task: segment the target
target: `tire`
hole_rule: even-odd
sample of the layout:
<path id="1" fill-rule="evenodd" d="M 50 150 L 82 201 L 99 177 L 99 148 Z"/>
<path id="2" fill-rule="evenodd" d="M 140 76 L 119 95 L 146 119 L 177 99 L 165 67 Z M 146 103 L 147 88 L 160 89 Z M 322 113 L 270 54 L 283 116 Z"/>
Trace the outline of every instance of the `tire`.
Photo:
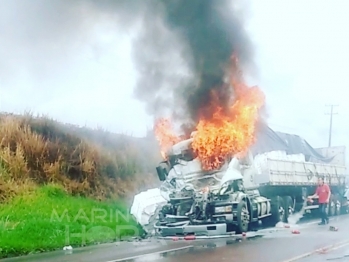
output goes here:
<path id="1" fill-rule="evenodd" d="M 270 222 L 274 224 L 274 227 L 277 223 L 281 222 L 284 222 L 285 220 L 285 205 L 283 200 L 279 195 L 271 200 L 271 213 L 272 213 Z"/>
<path id="2" fill-rule="evenodd" d="M 349 206 L 347 205 L 343 206 L 345 207 L 342 206 L 341 214 L 349 214 Z"/>
<path id="3" fill-rule="evenodd" d="M 342 204 L 340 196 L 337 194 L 334 195 L 335 205 L 335 216 L 337 216 L 341 215 L 342 211 Z"/>
<path id="4" fill-rule="evenodd" d="M 334 196 L 332 195 L 331 195 L 328 207 L 328 216 L 335 216 L 336 212 L 336 200 Z"/>
<path id="5" fill-rule="evenodd" d="M 346 197 L 342 197 L 341 206 L 341 214 L 349 214 L 349 212 L 348 199 Z"/>
<path id="6" fill-rule="evenodd" d="M 248 209 L 248 206 L 246 202 L 247 201 L 241 200 L 238 205 L 237 208 L 237 226 L 236 233 L 239 234 L 246 232 L 249 230 L 250 218 L 250 213 Z"/>
<path id="7" fill-rule="evenodd" d="M 294 213 L 294 204 L 292 198 L 293 197 L 287 196 L 283 197 L 283 199 L 285 212 L 284 221 L 282 221 L 287 223 L 288 221 L 289 216 L 293 215 Z"/>

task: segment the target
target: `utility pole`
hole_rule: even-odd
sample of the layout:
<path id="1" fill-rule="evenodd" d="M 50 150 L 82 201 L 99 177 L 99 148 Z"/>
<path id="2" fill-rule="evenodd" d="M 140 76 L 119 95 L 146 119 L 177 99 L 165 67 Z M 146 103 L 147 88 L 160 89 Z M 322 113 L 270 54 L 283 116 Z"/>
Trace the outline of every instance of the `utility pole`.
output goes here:
<path id="1" fill-rule="evenodd" d="M 335 105 L 331 104 L 333 105 L 325 105 L 331 107 L 330 113 L 325 114 L 328 115 L 330 115 L 330 120 L 329 135 L 329 142 L 328 147 L 331 147 L 331 143 L 332 131 L 332 117 L 334 114 L 338 114 L 339 113 L 334 113 L 333 110 L 334 107 L 338 107 L 340 105 Z"/>

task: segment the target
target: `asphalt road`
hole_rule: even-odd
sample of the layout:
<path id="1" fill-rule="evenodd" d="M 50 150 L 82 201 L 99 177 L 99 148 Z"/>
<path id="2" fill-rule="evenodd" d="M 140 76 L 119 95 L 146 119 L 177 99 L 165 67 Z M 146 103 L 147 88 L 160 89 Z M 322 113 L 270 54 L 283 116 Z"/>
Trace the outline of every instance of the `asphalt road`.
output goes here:
<path id="1" fill-rule="evenodd" d="M 69 251 L 61 251 L 23 257 L 1 260 L 5 262 L 35 261 L 39 262 L 44 261 L 51 262 L 88 262 L 92 261 L 109 262 L 123 261 L 132 262 L 150 261 L 167 262 L 188 261 L 192 262 L 215 261 L 258 262 L 262 261 L 275 262 L 289 262 L 293 261 L 306 262 L 333 261 L 349 261 L 349 237 L 349 215 L 331 218 L 330 225 L 322 226 L 317 225 L 318 220 L 299 225 L 295 225 L 290 228 L 279 227 L 252 232 L 245 237 L 238 236 L 234 238 L 209 240 L 194 240 L 190 241 L 182 240 L 175 241 L 171 240 L 147 240 L 133 243 L 127 242 L 116 243 L 76 249 Z M 330 231 L 328 227 L 331 225 L 338 227 L 338 231 Z M 293 234 L 292 230 L 299 230 L 300 234 Z"/>

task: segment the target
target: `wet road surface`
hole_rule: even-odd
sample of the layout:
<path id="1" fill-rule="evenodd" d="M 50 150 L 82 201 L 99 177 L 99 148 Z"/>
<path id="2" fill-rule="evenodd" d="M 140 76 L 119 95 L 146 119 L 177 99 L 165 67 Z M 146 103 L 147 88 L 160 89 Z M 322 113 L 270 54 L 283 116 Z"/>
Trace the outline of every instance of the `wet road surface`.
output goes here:
<path id="1" fill-rule="evenodd" d="M 289 262 L 293 261 L 306 262 L 329 261 L 349 261 L 349 257 L 344 255 L 349 255 L 349 215 L 334 218 L 330 221 L 330 225 L 338 226 L 339 231 L 329 231 L 329 225 L 323 226 L 318 226 L 317 221 L 300 225 L 295 225 L 290 228 L 286 228 L 282 227 L 278 228 L 264 229 L 257 232 L 251 232 L 245 237 L 238 236 L 237 238 L 208 240 L 195 240 L 189 241 L 181 240 L 177 241 L 167 240 L 146 240 L 139 242 L 131 243 L 123 242 L 76 249 L 69 251 L 58 251 L 45 254 L 33 255 L 20 258 L 6 259 L 1 261 L 8 262 L 32 261 L 65 262 L 76 262 L 81 261 L 88 262 L 92 261 L 109 262 L 120 261 L 135 262 L 148 261 L 169 262 L 188 261 L 192 262 L 213 261 L 260 262 L 260 261 L 277 262 Z M 299 230 L 300 234 L 292 234 L 291 230 Z"/>

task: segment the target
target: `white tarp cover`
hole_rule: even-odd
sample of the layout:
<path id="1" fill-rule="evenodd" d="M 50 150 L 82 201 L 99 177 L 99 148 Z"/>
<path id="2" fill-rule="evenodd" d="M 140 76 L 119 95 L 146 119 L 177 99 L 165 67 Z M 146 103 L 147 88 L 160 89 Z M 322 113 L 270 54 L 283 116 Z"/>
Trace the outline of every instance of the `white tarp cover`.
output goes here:
<path id="1" fill-rule="evenodd" d="M 133 215 L 138 223 L 143 226 L 149 224 L 149 221 L 152 215 L 154 215 L 156 209 L 159 205 L 163 205 L 167 203 L 167 201 L 161 196 L 160 189 L 158 188 L 153 188 L 155 189 L 150 189 L 148 190 L 135 195 L 133 203 L 131 207 L 131 212 L 130 210 L 131 215 Z"/>
<path id="2" fill-rule="evenodd" d="M 262 174 L 264 170 L 265 171 L 268 170 L 268 159 L 278 160 L 282 160 L 298 162 L 305 162 L 305 156 L 302 154 L 292 154 L 290 155 L 285 152 L 287 151 L 270 151 L 272 152 L 268 152 L 256 155 L 254 159 L 254 165 L 256 169 L 258 174 Z"/>
<path id="3" fill-rule="evenodd" d="M 306 161 L 314 162 L 331 163 L 334 157 L 326 157 L 322 155 L 309 144 L 306 140 L 301 137 L 297 135 L 289 134 L 280 132 L 276 132 L 269 127 L 268 125 L 262 122 L 258 122 L 256 127 L 257 131 L 256 137 L 257 141 L 250 149 L 253 155 L 254 156 L 268 152 L 275 151 L 285 151 L 288 155 L 292 155 L 303 154 Z"/>

